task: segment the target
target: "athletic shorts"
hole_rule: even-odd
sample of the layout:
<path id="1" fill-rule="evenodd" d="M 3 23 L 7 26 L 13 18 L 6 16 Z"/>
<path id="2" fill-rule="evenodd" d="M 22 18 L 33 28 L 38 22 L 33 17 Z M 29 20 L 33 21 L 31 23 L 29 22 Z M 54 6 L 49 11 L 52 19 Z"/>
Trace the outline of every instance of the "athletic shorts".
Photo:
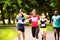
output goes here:
<path id="1" fill-rule="evenodd" d="M 55 30 L 60 31 L 60 28 L 54 27 L 54 29 L 57 29 Z"/>
<path id="2" fill-rule="evenodd" d="M 41 35 L 42 34 L 44 33 L 42 32 L 47 32 L 47 28 L 40 28 Z"/>
<path id="3" fill-rule="evenodd" d="M 24 29 L 25 28 L 18 28 L 18 31 L 25 32 Z"/>

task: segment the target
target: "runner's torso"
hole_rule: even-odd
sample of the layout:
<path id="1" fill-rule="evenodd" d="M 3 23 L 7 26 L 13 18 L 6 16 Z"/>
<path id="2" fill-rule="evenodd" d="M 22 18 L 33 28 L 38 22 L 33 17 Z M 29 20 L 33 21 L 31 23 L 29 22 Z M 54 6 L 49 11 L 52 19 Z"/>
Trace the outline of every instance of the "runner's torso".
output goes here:
<path id="1" fill-rule="evenodd" d="M 29 17 L 31 20 L 32 27 L 37 27 L 38 26 L 38 22 L 39 16 L 31 16 Z"/>
<path id="2" fill-rule="evenodd" d="M 46 20 L 44 19 L 42 19 L 40 20 L 41 24 L 41 28 L 46 28 L 46 22 L 45 24 Z"/>
<path id="3" fill-rule="evenodd" d="M 60 22 L 57 20 L 60 20 L 60 16 L 59 15 L 55 16 L 56 15 L 52 16 L 53 24 L 54 27 L 60 28 Z"/>
<path id="4" fill-rule="evenodd" d="M 18 28 L 24 28 L 24 24 L 23 23 L 25 19 L 23 17 L 21 18 L 16 18 L 16 19 L 18 23 Z"/>

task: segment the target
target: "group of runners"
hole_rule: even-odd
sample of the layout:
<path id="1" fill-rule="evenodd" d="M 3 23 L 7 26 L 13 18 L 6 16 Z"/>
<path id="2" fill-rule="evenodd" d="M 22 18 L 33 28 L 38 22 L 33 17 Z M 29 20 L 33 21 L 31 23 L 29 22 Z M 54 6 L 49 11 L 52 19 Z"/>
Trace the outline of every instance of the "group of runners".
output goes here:
<path id="1" fill-rule="evenodd" d="M 47 28 L 46 24 L 50 23 L 49 22 L 48 19 L 47 19 L 45 14 L 43 12 L 40 16 L 36 14 L 38 13 L 37 12 L 34 8 L 30 14 L 32 15 L 28 15 L 24 13 L 21 11 L 20 10 L 18 16 L 17 14 L 16 22 L 16 26 L 18 30 L 18 40 L 20 40 L 20 34 L 21 32 L 23 36 L 23 40 L 25 40 L 25 33 L 24 35 L 25 31 L 25 27 L 24 27 L 26 23 L 30 21 L 32 28 L 31 26 L 32 31 L 32 35 L 34 39 L 35 40 L 36 37 L 36 40 L 39 40 L 38 33 L 39 35 L 39 29 L 40 31 L 42 36 L 42 40 L 46 40 L 46 36 Z M 52 17 L 52 22 L 54 29 L 54 34 L 55 40 L 56 40 L 56 34 L 58 34 L 58 40 L 59 40 L 59 36 L 60 26 L 60 17 L 57 13 L 57 11 L 54 11 L 54 15 Z M 27 16 L 28 18 L 29 19 L 25 19 L 24 16 Z M 38 23 L 40 22 L 40 24 Z M 39 22 L 38 21 L 39 19 Z"/>

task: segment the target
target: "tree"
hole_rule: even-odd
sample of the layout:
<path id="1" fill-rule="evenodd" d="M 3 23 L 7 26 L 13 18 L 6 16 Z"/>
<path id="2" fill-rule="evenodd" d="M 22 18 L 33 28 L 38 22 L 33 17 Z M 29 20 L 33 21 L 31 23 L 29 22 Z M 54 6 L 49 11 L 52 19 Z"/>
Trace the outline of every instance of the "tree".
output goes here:
<path id="1" fill-rule="evenodd" d="M 3 7 L 4 3 L 2 2 L 0 2 L 0 8 L 2 16 L 3 24 L 5 24 L 4 18 Z"/>

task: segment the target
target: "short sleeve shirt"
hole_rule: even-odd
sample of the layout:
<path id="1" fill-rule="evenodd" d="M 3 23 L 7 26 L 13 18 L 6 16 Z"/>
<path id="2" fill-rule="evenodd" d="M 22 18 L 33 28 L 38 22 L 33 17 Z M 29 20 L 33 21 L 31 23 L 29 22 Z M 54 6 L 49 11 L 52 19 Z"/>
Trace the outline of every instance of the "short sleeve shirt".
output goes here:
<path id="1" fill-rule="evenodd" d="M 38 26 L 38 22 L 39 16 L 29 16 L 29 17 L 31 20 L 32 27 L 37 27 Z"/>
<path id="2" fill-rule="evenodd" d="M 20 18 L 16 18 L 16 19 L 18 23 L 18 28 L 24 28 L 24 24 L 23 23 L 25 19 L 24 18 L 24 17 Z"/>
<path id="3" fill-rule="evenodd" d="M 59 15 L 55 16 L 56 15 L 52 16 L 53 24 L 54 27 L 58 27 L 59 29 L 60 25 L 60 21 L 59 23 L 60 19 L 60 16 Z"/>

